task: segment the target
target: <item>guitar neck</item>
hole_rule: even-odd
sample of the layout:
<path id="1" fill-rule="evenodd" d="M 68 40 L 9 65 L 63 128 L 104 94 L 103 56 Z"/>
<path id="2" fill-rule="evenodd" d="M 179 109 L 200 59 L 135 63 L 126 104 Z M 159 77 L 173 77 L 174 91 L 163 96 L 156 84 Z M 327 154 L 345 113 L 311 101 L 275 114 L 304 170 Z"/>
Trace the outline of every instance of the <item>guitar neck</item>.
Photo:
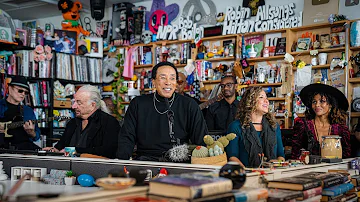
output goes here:
<path id="1" fill-rule="evenodd" d="M 18 121 L 20 122 L 15 122 L 8 124 L 7 123 L 7 128 L 10 129 L 12 129 L 23 126 L 26 121 Z M 47 122 L 55 120 L 54 119 L 54 117 L 47 117 L 49 118 L 42 119 L 32 120 L 28 120 L 34 123 L 35 124 L 43 122 Z"/>
<path id="2" fill-rule="evenodd" d="M 207 107 L 216 102 L 219 98 L 219 96 L 214 96 L 216 97 L 212 98 L 205 102 L 199 105 L 200 109 L 201 110 L 202 110 Z"/>

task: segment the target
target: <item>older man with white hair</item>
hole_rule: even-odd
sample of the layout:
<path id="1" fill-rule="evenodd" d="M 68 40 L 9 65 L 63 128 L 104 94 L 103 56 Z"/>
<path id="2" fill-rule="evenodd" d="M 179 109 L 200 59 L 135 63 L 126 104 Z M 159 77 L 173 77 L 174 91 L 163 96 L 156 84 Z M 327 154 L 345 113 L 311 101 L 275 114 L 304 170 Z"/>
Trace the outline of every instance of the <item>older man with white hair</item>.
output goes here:
<path id="1" fill-rule="evenodd" d="M 53 147 L 44 148 L 44 150 L 48 150 L 57 152 L 61 151 L 66 147 L 75 147 L 77 153 L 87 153 L 102 156 L 109 158 L 115 158 L 115 154 L 117 149 L 118 135 L 120 128 L 119 122 L 112 116 L 108 114 L 109 112 L 103 100 L 102 102 L 100 93 L 97 87 L 89 85 L 85 85 L 78 90 L 74 96 L 72 108 L 75 112 L 76 118 L 72 119 L 67 125 L 64 133 L 59 142 Z"/>

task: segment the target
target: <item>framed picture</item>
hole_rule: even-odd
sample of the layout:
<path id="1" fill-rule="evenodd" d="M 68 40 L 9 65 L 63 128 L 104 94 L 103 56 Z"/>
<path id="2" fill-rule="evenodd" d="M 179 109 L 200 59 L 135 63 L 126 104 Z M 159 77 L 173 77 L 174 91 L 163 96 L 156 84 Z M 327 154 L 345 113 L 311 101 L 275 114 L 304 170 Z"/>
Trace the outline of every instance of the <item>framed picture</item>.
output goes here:
<path id="1" fill-rule="evenodd" d="M 17 28 L 16 31 L 17 35 L 18 35 L 21 42 L 22 42 L 23 46 L 28 46 L 27 41 L 27 31 L 22 29 Z"/>
<path id="2" fill-rule="evenodd" d="M 76 54 L 77 52 L 77 33 L 73 31 L 61 30 L 55 29 L 54 32 L 54 39 L 56 39 L 54 42 L 54 48 L 56 52 L 61 52 L 65 53 Z"/>
<path id="3" fill-rule="evenodd" d="M 12 42 L 12 33 L 10 28 L 4 27 L 0 27 L 0 40 L 9 41 L 7 42 Z"/>
<path id="4" fill-rule="evenodd" d="M 305 51 L 309 50 L 309 48 L 311 44 L 311 38 L 299 38 L 298 41 L 296 50 L 297 52 L 301 51 Z"/>
<path id="5" fill-rule="evenodd" d="M 87 45 L 86 45 L 88 53 L 86 54 L 85 55 L 85 56 L 94 57 L 103 57 L 103 40 L 102 38 L 94 37 L 86 37 L 86 39 L 85 40 Z"/>

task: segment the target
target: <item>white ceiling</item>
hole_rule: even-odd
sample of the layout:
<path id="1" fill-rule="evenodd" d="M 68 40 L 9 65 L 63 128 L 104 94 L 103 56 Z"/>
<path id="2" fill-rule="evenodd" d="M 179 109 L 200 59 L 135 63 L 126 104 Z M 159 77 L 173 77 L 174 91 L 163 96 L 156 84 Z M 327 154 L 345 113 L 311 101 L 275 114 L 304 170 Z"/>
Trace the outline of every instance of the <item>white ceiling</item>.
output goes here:
<path id="1" fill-rule="evenodd" d="M 61 13 L 57 7 L 58 0 L 0 0 L 0 8 L 10 15 L 14 19 L 18 19 L 22 21 L 38 19 L 56 16 L 61 15 Z M 134 3 L 146 1 L 152 1 L 150 0 L 106 0 L 106 7 L 111 7 L 113 3 L 129 2 Z M 78 0 L 83 4 L 84 12 L 90 12 L 90 0 Z"/>

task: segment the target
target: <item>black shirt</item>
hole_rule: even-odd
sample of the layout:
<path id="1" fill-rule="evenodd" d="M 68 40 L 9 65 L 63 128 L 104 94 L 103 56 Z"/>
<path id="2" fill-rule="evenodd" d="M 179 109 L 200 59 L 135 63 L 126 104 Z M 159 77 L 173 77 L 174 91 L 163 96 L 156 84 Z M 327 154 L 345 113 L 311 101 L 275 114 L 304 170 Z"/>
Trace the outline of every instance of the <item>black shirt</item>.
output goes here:
<path id="1" fill-rule="evenodd" d="M 82 122 L 83 120 L 79 118 L 75 118 L 76 120 L 76 128 L 73 135 L 69 146 L 72 147 L 86 148 L 86 143 L 87 137 L 90 131 L 89 131 L 92 126 L 94 123 L 93 118 L 94 120 L 95 115 L 98 115 L 96 114 L 100 112 L 98 110 L 88 117 L 88 123 L 86 127 L 82 131 Z"/>
<path id="2" fill-rule="evenodd" d="M 10 135 L 13 135 L 13 137 L 4 139 L 6 147 L 9 146 L 9 142 L 10 143 L 18 148 L 17 144 L 28 143 L 31 145 L 31 148 L 21 148 L 24 149 L 33 149 L 32 144 L 32 143 L 29 138 L 31 137 L 26 133 L 26 132 L 23 127 L 18 127 L 14 129 L 10 129 L 6 132 Z M 1 122 L 5 122 L 12 121 L 14 122 L 23 121 L 23 117 L 21 114 L 20 110 L 20 106 L 12 104 L 7 101 L 6 100 L 6 104 L 8 108 L 4 113 L 4 117 L 0 119 Z"/>
<path id="3" fill-rule="evenodd" d="M 224 131 L 224 135 L 225 134 L 230 123 L 234 121 L 235 119 L 236 114 L 239 101 L 238 100 L 234 100 L 233 104 L 229 104 L 225 99 L 219 100 L 221 101 L 216 102 L 209 106 L 207 111 L 205 121 L 206 119 L 207 126 L 209 130 L 217 130 Z"/>
<path id="4" fill-rule="evenodd" d="M 153 93 L 136 97 L 131 102 L 124 118 L 124 123 L 119 136 L 119 143 L 117 157 L 120 159 L 129 159 L 132 155 L 135 144 L 137 145 L 137 156 L 151 156 L 160 157 L 167 151 L 172 148 L 169 132 L 169 121 L 166 113 L 162 114 L 159 113 L 165 112 L 167 108 L 163 98 L 156 93 L 156 100 Z M 174 124 L 173 128 L 174 136 L 180 139 L 180 144 L 189 143 L 189 139 L 194 144 L 199 145 L 203 145 L 203 137 L 208 133 L 205 121 L 198 105 L 193 99 L 175 93 L 175 98 L 170 108 L 174 113 Z M 154 104 L 155 102 L 156 110 Z"/>

